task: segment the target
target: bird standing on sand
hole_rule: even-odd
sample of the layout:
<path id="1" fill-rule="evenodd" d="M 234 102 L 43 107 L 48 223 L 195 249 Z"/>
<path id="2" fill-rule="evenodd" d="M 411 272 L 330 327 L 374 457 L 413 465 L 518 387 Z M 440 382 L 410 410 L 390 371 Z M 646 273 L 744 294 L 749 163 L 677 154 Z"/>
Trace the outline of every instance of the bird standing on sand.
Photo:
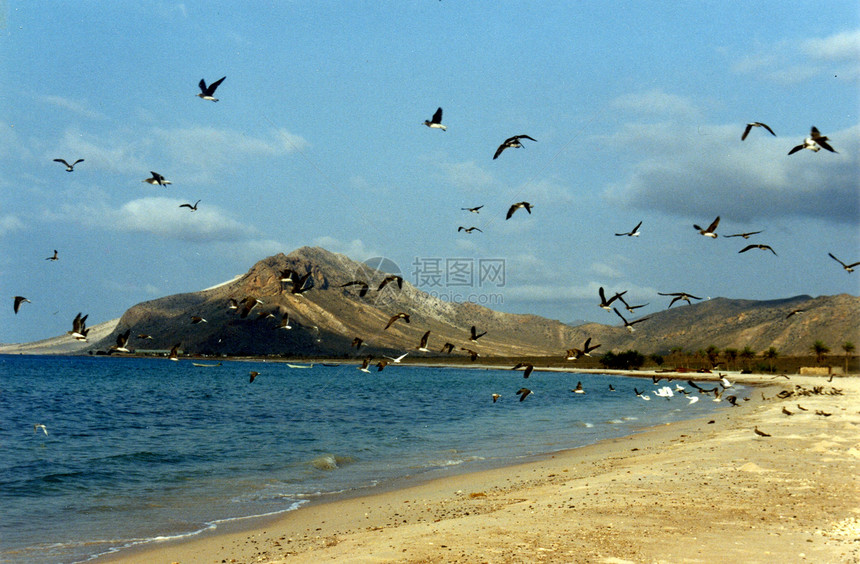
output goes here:
<path id="1" fill-rule="evenodd" d="M 516 210 L 523 208 L 530 214 L 533 207 L 534 206 L 528 202 L 524 201 L 511 205 L 506 215 L 506 220 L 510 219 Z"/>
<path id="2" fill-rule="evenodd" d="M 142 182 L 147 183 L 153 185 L 165 186 L 173 183 L 168 180 L 166 180 L 164 176 L 154 171 L 150 171 L 152 176 L 142 181 Z"/>
<path id="3" fill-rule="evenodd" d="M 410 318 L 409 314 L 401 312 L 396 314 L 390 318 L 387 324 L 384 329 L 387 330 L 393 324 L 397 321 L 403 319 L 406 323 L 410 323 Z"/>
<path id="4" fill-rule="evenodd" d="M 844 270 L 849 273 L 853 272 L 855 267 L 860 266 L 860 261 L 851 264 L 847 264 L 842 261 L 829 252 L 828 254 L 831 258 L 841 264 Z"/>
<path id="5" fill-rule="evenodd" d="M 754 427 L 754 431 L 758 436 L 765 437 L 771 437 L 771 435 L 763 431 L 759 430 L 757 426 Z"/>
<path id="6" fill-rule="evenodd" d="M 744 131 L 741 138 L 742 141 L 745 140 L 748 135 L 753 127 L 761 127 L 768 131 L 771 135 L 776 136 L 772 129 L 767 125 L 763 123 L 759 122 L 750 122 L 752 123 L 747 123 Z"/>
<path id="7" fill-rule="evenodd" d="M 720 220 L 720 216 L 717 216 L 715 220 L 706 228 L 704 229 L 698 225 L 694 224 L 693 227 L 698 230 L 700 234 L 706 237 L 712 238 L 716 238 L 718 236 L 715 232 Z"/>
<path id="8" fill-rule="evenodd" d="M 431 128 L 436 128 L 444 131 L 448 128 L 441 123 L 442 119 L 442 115 L 443 111 L 440 106 L 433 115 L 431 119 L 423 121 L 425 125 Z"/>
<path id="9" fill-rule="evenodd" d="M 22 303 L 33 303 L 25 297 L 21 296 L 14 296 L 13 303 L 13 309 L 15 314 L 17 314 L 19 310 Z"/>
<path id="10" fill-rule="evenodd" d="M 201 91 L 197 96 L 204 100 L 208 100 L 214 102 L 220 101 L 216 98 L 214 98 L 214 93 L 220 84 L 225 80 L 226 76 L 225 76 L 220 79 L 214 82 L 207 86 L 205 80 L 206 79 L 201 79 L 198 85 Z"/>
<path id="11" fill-rule="evenodd" d="M 73 172 L 75 165 L 81 162 L 85 162 L 83 158 L 78 159 L 70 164 L 66 160 L 59 158 L 54 159 L 54 161 L 65 165 L 67 172 Z"/>
<path id="12" fill-rule="evenodd" d="M 520 141 L 520 139 L 528 139 L 536 142 L 537 140 L 530 137 L 530 136 L 524 134 L 522 135 L 516 135 L 505 140 L 497 149 L 493 157 L 495 161 L 503 151 L 508 148 L 522 148 L 523 146 Z"/>
<path id="13" fill-rule="evenodd" d="M 814 152 L 818 152 L 822 148 L 834 153 L 838 153 L 828 144 L 828 139 L 826 136 L 822 136 L 819 131 L 815 126 L 812 126 L 810 136 L 804 139 L 803 143 L 794 147 L 789 151 L 788 156 L 804 149 L 808 149 Z"/>

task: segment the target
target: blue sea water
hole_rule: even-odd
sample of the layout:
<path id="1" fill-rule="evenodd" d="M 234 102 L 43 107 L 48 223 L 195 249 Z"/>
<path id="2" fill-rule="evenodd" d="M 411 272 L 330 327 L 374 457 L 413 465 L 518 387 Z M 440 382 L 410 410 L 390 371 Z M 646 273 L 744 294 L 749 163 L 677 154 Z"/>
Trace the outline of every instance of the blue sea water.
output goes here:
<path id="1" fill-rule="evenodd" d="M 369 488 L 394 479 L 455 467 L 463 471 L 512 463 L 529 456 L 571 448 L 631 433 L 648 426 L 707 414 L 720 406 L 706 398 L 691 406 L 683 397 L 645 402 L 634 396 L 633 388 L 653 390 L 651 381 L 604 375 L 534 372 L 528 380 L 512 370 L 436 368 L 394 365 L 367 375 L 352 365 L 293 368 L 278 362 L 226 362 L 220 367 L 195 367 L 190 361 L 105 357 L 0 356 L 0 562 L 52 563 L 81 561 L 133 544 L 197 533 L 230 519 L 288 511 L 327 494 Z M 515 392 L 524 385 L 535 392 L 521 403 Z M 587 394 L 570 393 L 580 380 Z M 491 402 L 492 393 L 502 394 L 498 403 Z M 251 370 L 260 374 L 249 384 Z M 33 426 L 44 424 L 48 435 Z"/>

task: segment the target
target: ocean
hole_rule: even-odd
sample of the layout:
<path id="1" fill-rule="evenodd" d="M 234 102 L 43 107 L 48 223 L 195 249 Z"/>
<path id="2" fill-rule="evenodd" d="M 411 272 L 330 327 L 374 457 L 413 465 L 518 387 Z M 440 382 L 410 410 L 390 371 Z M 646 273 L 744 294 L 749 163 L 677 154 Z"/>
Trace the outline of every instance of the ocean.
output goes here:
<path id="1" fill-rule="evenodd" d="M 615 376 L 536 371 L 527 379 L 513 370 L 442 368 L 395 365 L 367 374 L 350 365 L 292 368 L 283 362 L 224 362 L 222 366 L 204 367 L 157 358 L 18 356 L 0 356 L 0 562 L 54 563 L 83 561 L 133 545 L 195 534 L 229 520 L 289 511 L 330 494 L 361 491 L 401 478 L 483 469 L 629 434 L 657 424 L 705 415 L 728 405 L 705 396 L 692 406 L 681 394 L 667 400 L 654 397 L 652 381 Z M 521 403 L 515 392 L 524 385 L 535 392 Z M 634 387 L 650 392 L 650 402 L 635 397 Z M 580 380 L 586 394 L 571 393 Z M 249 371 L 260 372 L 253 383 L 249 383 Z M 502 396 L 493 404 L 493 392 Z"/>

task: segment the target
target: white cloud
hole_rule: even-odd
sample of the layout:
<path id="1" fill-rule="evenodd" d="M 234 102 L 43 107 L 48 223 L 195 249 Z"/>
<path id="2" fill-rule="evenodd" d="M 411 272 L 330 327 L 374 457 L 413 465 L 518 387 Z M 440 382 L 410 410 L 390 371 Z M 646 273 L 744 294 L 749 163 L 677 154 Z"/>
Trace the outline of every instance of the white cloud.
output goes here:
<path id="1" fill-rule="evenodd" d="M 67 110 L 86 118 L 93 119 L 104 119 L 104 114 L 91 109 L 85 103 L 54 95 L 45 95 L 38 97 L 42 102 Z"/>
<path id="2" fill-rule="evenodd" d="M 635 113 L 639 115 L 643 114 L 650 115 L 668 115 L 694 119 L 700 115 L 700 111 L 697 105 L 689 98 L 665 92 L 661 89 L 655 89 L 645 92 L 626 94 L 618 97 L 611 101 L 610 105 L 615 108 Z"/>
<path id="3" fill-rule="evenodd" d="M 332 252 L 343 254 L 353 260 L 360 262 L 373 257 L 383 256 L 379 251 L 367 247 L 363 241 L 359 239 L 355 239 L 345 242 L 330 236 L 322 236 L 313 240 L 313 244 Z"/>
<path id="4" fill-rule="evenodd" d="M 781 84 L 790 85 L 800 83 L 820 75 L 834 75 L 849 79 L 860 78 L 860 30 L 852 30 L 821 38 L 814 38 L 798 41 L 781 41 L 744 56 L 732 65 L 732 71 L 743 74 L 755 74 L 762 78 Z"/>
<path id="5" fill-rule="evenodd" d="M 463 188 L 480 189 L 492 185 L 494 181 L 493 176 L 473 161 L 455 163 L 448 163 L 440 165 L 446 175 L 449 182 L 458 187 Z"/>
<path id="6" fill-rule="evenodd" d="M 23 229 L 26 225 L 17 217 L 11 214 L 0 216 L 0 236 L 2 236 L 15 231 Z"/>
<path id="7" fill-rule="evenodd" d="M 740 143 L 738 126 L 715 126 L 708 129 L 708 135 L 688 139 L 682 144 L 673 144 L 669 147 L 653 147 L 647 155 L 635 165 L 626 179 L 607 188 L 603 196 L 614 203 L 702 220 L 720 214 L 741 222 L 785 216 L 805 216 L 848 223 L 855 222 L 860 213 L 860 159 L 860 124 L 841 131 L 824 131 L 839 154 L 804 151 L 788 157 L 788 149 L 802 141 L 808 132 L 781 133 L 779 138 L 754 133 L 745 141 Z M 642 142 L 637 132 L 625 138 L 626 129 L 612 138 L 620 148 L 637 146 Z M 673 127 L 667 123 L 662 130 L 652 131 L 657 137 L 668 136 Z"/>
<path id="8" fill-rule="evenodd" d="M 819 59 L 830 60 L 847 60 L 857 62 L 860 58 L 860 29 L 851 31 L 839 33 L 825 38 L 816 38 L 807 40 L 802 43 L 802 50 L 809 56 Z"/>

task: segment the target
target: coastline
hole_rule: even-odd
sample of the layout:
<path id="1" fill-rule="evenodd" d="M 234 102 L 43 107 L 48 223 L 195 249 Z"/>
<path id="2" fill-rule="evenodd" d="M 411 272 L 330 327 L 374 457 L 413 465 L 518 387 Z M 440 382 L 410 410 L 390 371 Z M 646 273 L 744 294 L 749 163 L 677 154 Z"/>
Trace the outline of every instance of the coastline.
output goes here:
<path id="1" fill-rule="evenodd" d="M 707 420 L 684 420 L 510 466 L 393 485 L 368 494 L 310 503 L 281 515 L 227 523 L 189 538 L 143 544 L 99 557 L 96 562 L 456 562 L 570 562 L 715 561 L 766 562 L 778 561 L 860 562 L 860 382 L 856 379 L 792 376 L 788 379 L 731 374 L 739 384 L 765 386 L 739 408 L 727 408 Z M 788 399 L 776 396 L 781 389 L 795 392 Z M 756 436 L 754 427 L 766 431 L 771 437 Z M 694 375 L 668 375 L 677 379 Z"/>

